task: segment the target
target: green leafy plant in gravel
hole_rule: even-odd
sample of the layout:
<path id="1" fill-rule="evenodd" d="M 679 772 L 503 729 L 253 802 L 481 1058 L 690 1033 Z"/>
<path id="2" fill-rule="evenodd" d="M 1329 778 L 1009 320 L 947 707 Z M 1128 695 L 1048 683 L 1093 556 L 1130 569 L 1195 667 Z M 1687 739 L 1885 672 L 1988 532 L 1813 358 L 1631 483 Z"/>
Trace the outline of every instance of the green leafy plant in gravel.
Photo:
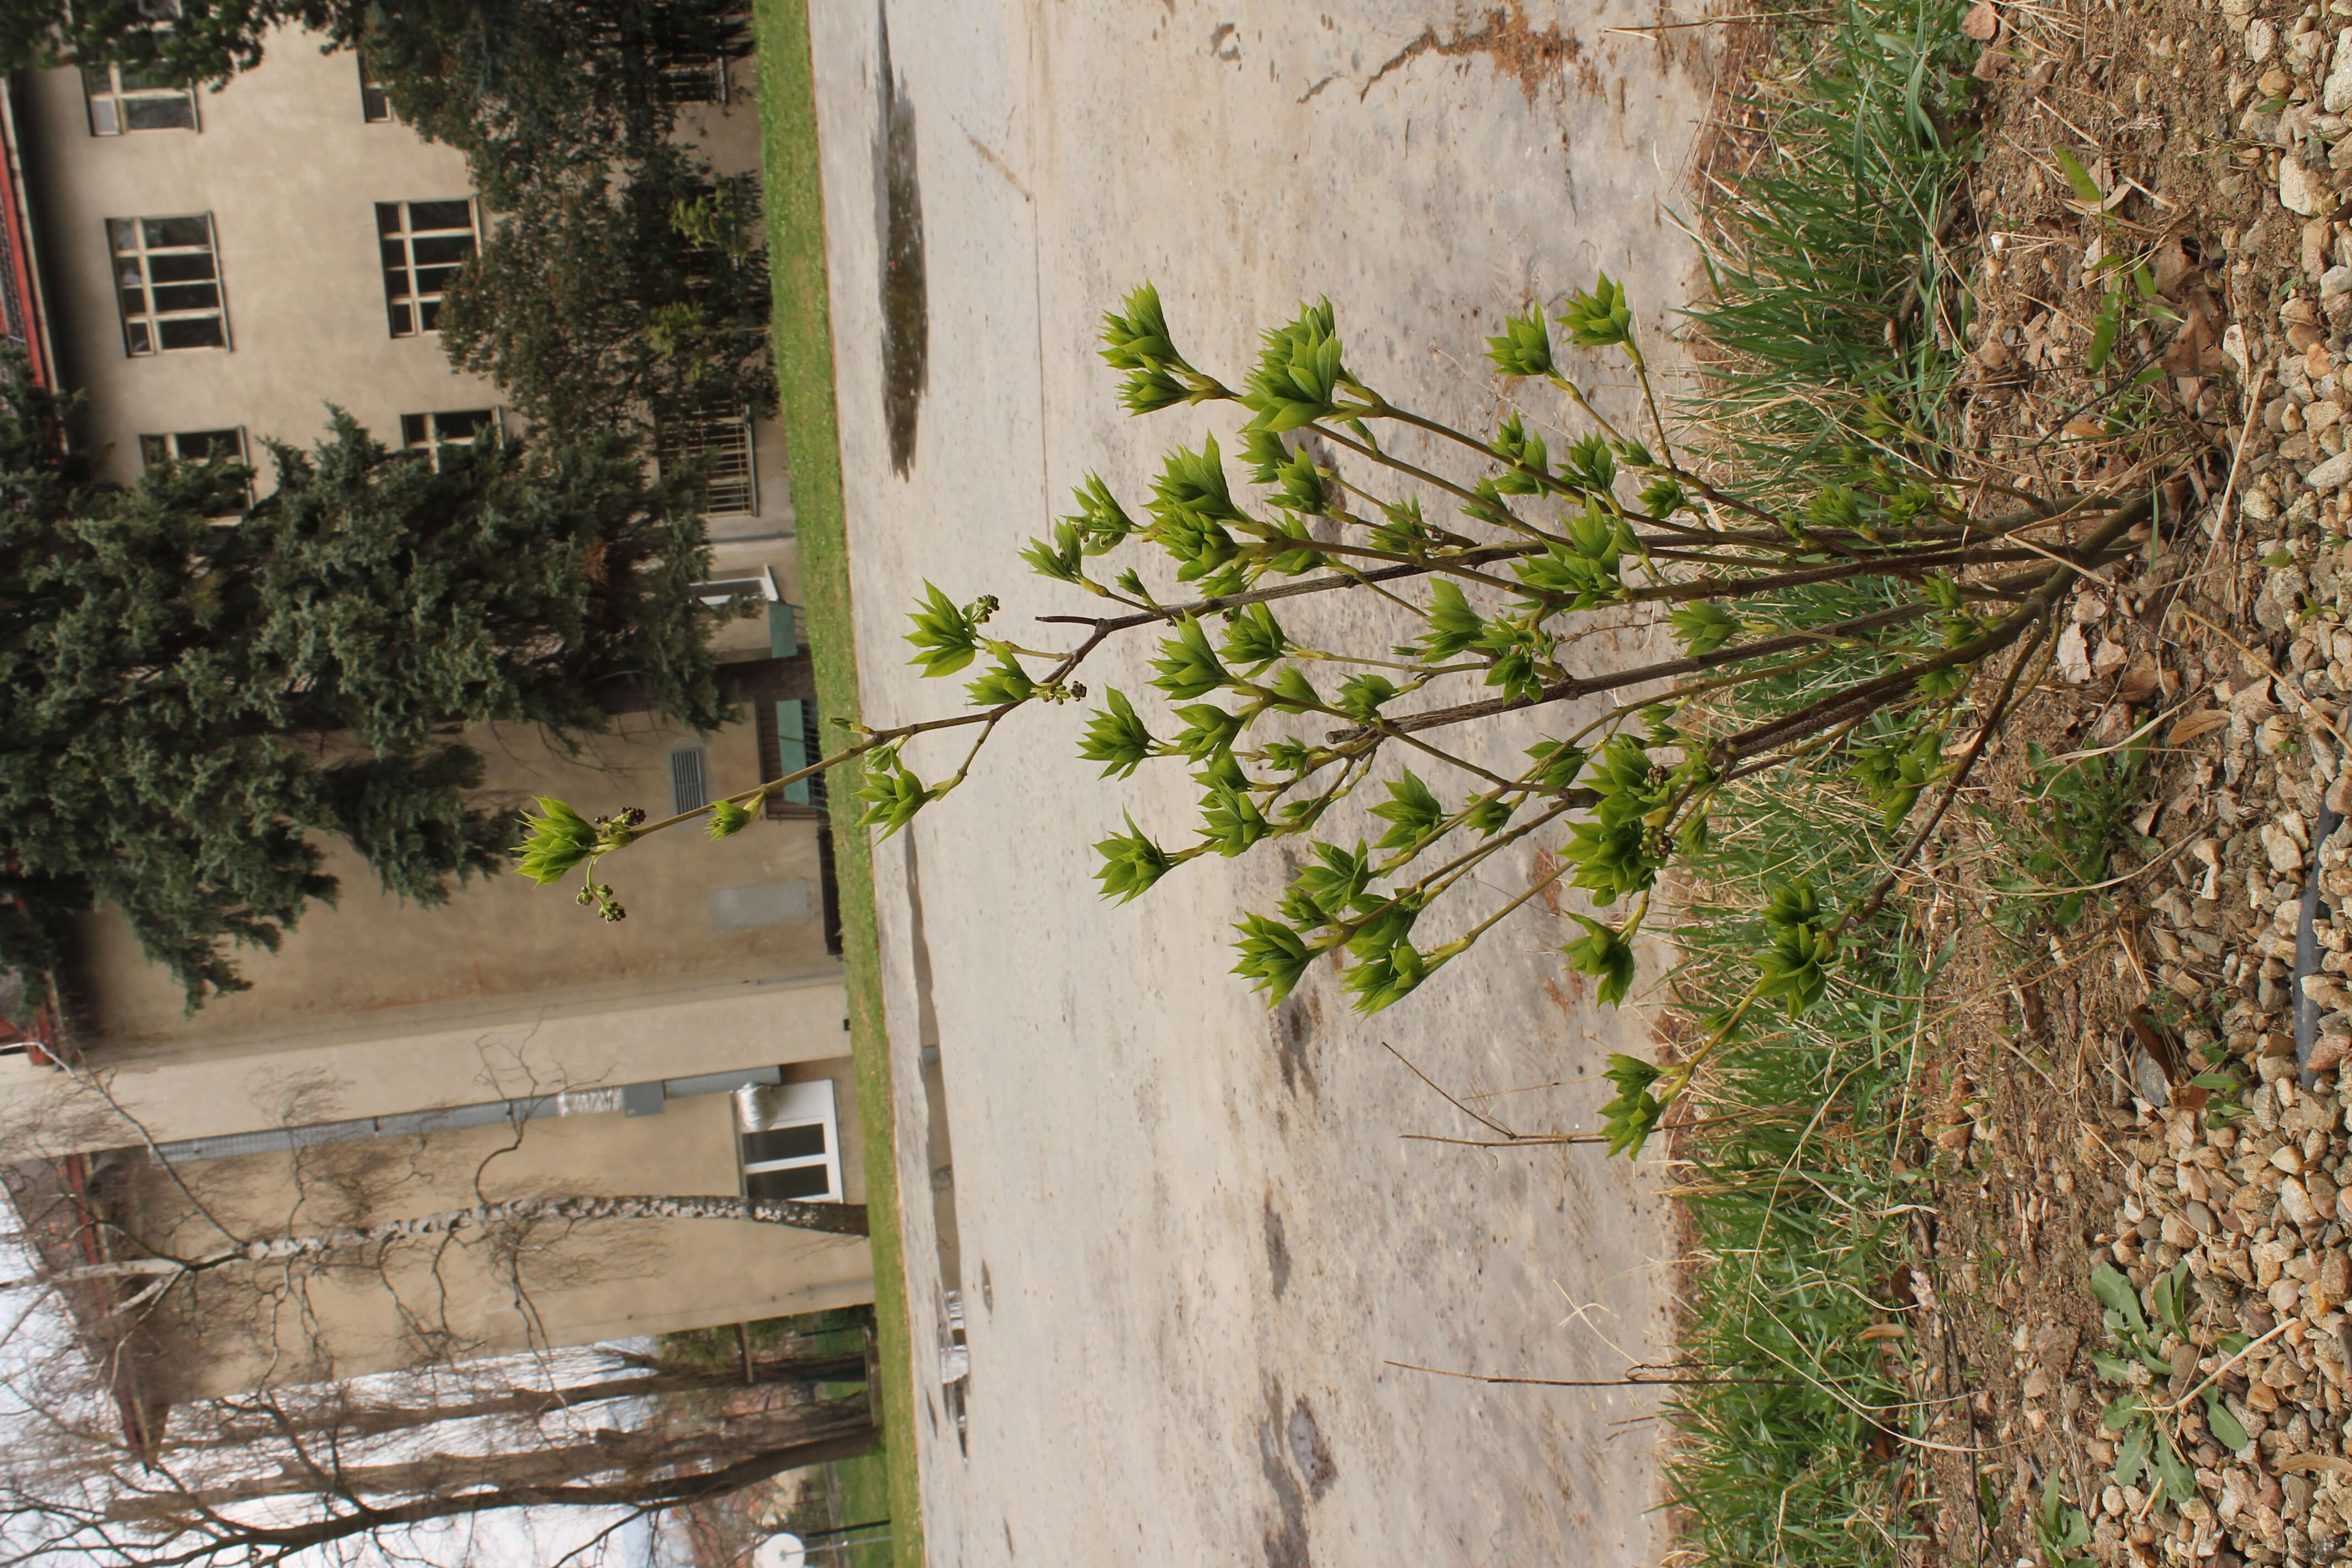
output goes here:
<path id="1" fill-rule="evenodd" d="M 1979 806 L 1974 812 L 2005 852 L 1998 882 L 2003 896 L 1994 906 L 1995 923 L 2012 935 L 2074 926 L 2092 905 L 2108 874 L 2111 851 L 2125 830 L 2129 814 L 2147 794 L 2148 738 L 2141 735 L 2119 750 L 2054 759 L 2039 743 L 2028 743 L 2027 762 L 2033 779 L 2021 805 L 1998 811 Z"/>
<path id="2" fill-rule="evenodd" d="M 2186 1263 L 2149 1282 L 2144 1311 L 2141 1290 L 2114 1265 L 2103 1263 L 2092 1271 L 2088 1289 L 2100 1303 L 2113 1350 L 2093 1352 L 2091 1359 L 2098 1379 L 2120 1391 L 2101 1414 L 2100 1426 L 2118 1434 L 2114 1475 L 2118 1486 L 2145 1486 L 2164 1505 L 2179 1506 L 2199 1495 L 2194 1468 L 2182 1451 L 2181 1412 L 2200 1401 L 2203 1424 L 2217 1443 L 2232 1451 L 2245 1447 L 2252 1438 L 2223 1401 L 2216 1376 L 2207 1376 L 2169 1400 L 2151 1400 L 2148 1393 L 2158 1377 L 2176 1380 L 2174 1349 L 2189 1343 L 2187 1318 L 2189 1270 Z M 2232 1332 L 2216 1343 L 2220 1355 L 2230 1359 L 2251 1344 L 2246 1335 Z"/>

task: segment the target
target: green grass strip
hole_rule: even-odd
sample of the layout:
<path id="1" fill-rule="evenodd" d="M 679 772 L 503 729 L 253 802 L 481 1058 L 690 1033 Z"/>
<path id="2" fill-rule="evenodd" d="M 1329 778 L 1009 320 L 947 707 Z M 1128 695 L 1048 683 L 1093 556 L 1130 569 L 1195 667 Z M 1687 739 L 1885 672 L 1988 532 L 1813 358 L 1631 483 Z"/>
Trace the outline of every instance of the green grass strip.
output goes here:
<path id="1" fill-rule="evenodd" d="M 838 733 L 832 721 L 861 719 L 829 318 L 824 213 L 807 0 L 755 0 L 754 12 L 773 311 L 771 334 L 778 363 L 781 418 L 789 445 L 802 588 L 824 736 Z M 870 847 L 866 833 L 852 827 L 835 835 L 846 989 L 870 1223 L 884 1446 L 895 1562 L 903 1568 L 922 1568 L 924 1551 L 914 1436 L 915 1388 L 896 1163 L 895 1099 L 880 976 Z M 830 797 L 845 803 L 862 781 L 854 763 L 828 777 Z"/>
<path id="2" fill-rule="evenodd" d="M 1679 1507 L 1677 1552 L 1693 1568 L 1891 1568 L 1918 1543 L 1895 1499 L 1926 1424 L 1885 1345 L 1863 1333 L 1895 1314 L 1889 1277 L 1908 1254 L 1905 1207 L 1920 1191 L 1895 1156 L 1917 1087 L 1923 1003 L 1936 960 L 1892 905 L 1848 944 L 1831 990 L 1801 1019 L 1759 1026 L 1717 1055 L 1696 1086 L 1708 1125 L 1679 1144 L 1695 1255 L 1681 1331 L 1681 1352 L 1724 1381 L 1683 1388 L 1669 1405 L 1668 1497 Z M 1798 507 L 1866 463 L 1938 461 L 1954 423 L 1949 399 L 1968 309 L 1964 258 L 1948 255 L 1948 217 L 1971 158 L 1964 0 L 1850 0 L 1824 23 L 1786 29 L 1755 96 L 1767 105 L 1775 153 L 1710 203 L 1710 295 L 1686 312 L 1698 334 L 1724 354 L 1685 403 L 1685 415 L 1721 437 L 1717 455 Z M 1718 801 L 1714 847 L 1690 868 L 1700 892 L 1681 913 L 1675 994 L 1700 1018 L 1743 993 L 1755 973 L 1748 955 L 1769 943 L 1757 912 L 1777 885 L 1808 878 L 1832 909 L 1866 889 L 1879 871 L 1864 843 L 1890 852 L 1902 835 L 1877 822 L 1835 760 L 1743 780 Z M 1857 649 L 1739 697 L 1743 707 L 1778 713 L 1884 665 Z M 1881 606 L 1860 584 L 1802 589 L 1772 609 L 1774 620 L 1822 626 Z M 1854 736 L 1856 745 L 1889 738 L 1902 726 L 1885 719 Z"/>

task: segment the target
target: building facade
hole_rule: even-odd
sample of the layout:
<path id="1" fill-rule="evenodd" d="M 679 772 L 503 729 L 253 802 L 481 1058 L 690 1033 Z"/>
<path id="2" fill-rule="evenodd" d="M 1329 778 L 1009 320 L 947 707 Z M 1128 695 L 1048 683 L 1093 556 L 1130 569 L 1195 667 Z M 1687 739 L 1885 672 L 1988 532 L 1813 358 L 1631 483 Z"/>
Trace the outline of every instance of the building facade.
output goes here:
<path id="1" fill-rule="evenodd" d="M 250 987 L 193 1013 L 109 911 L 89 920 L 48 1017 L 50 1037 L 0 1047 L 0 1129 L 9 1159 L 49 1163 L 38 1191 L 79 1247 L 190 1243 L 190 1225 L 240 1232 L 427 1214 L 484 1195 L 713 1193 L 857 1202 L 864 1196 L 821 797 L 797 788 L 752 829 L 716 846 L 684 831 L 646 841 L 607 864 L 633 918 L 612 925 L 514 876 L 469 885 L 436 910 L 384 896 L 355 857 L 338 855 L 341 901 L 310 912 L 277 952 L 239 954 Z M 8 84 L 0 214 L 0 332 L 22 346 L 34 375 L 85 398 L 71 438 L 119 481 L 160 460 L 252 459 L 268 489 L 267 439 L 309 446 L 341 407 L 389 446 L 425 449 L 521 435 L 490 380 L 453 372 L 435 331 L 439 295 L 497 217 L 474 197 L 463 157 L 402 127 L 354 56 L 290 33 L 220 90 L 153 88 L 118 69 L 33 71 Z M 417 1333 L 415 1279 L 322 1289 L 307 1317 L 264 1314 L 235 1331 L 186 1326 L 174 1387 L 188 1393 L 393 1367 L 457 1349 L 499 1351 L 720 1324 L 871 1300 L 871 1268 L 863 1241 L 775 1228 L 643 1222 L 625 1242 L 534 1244 L 527 1289 L 510 1255 L 430 1280 L 444 1341 Z M 718 633 L 721 660 L 758 668 L 751 721 L 704 736 L 635 712 L 572 755 L 531 731 L 494 727 L 468 737 L 490 763 L 487 791 L 500 805 L 555 794 L 593 813 L 637 805 L 665 816 L 796 766 L 814 735 L 793 604 L 798 598 L 789 476 L 778 429 L 769 421 L 722 416 L 664 440 L 711 459 L 712 597 L 751 595 L 769 611 Z M 715 64 L 679 127 L 722 174 L 758 163 L 749 60 Z"/>

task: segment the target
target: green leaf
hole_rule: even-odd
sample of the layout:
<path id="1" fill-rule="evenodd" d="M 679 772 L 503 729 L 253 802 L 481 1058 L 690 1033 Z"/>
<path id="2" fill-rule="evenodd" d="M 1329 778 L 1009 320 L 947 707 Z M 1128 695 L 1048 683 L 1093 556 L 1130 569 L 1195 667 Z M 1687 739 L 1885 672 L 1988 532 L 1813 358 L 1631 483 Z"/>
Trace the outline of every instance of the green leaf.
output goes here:
<path id="1" fill-rule="evenodd" d="M 1675 635 L 1690 657 L 1702 658 L 1722 648 L 1739 630 L 1739 622 L 1717 605 L 1710 602 L 1698 602 L 1675 608 L 1668 616 Z"/>
<path id="2" fill-rule="evenodd" d="M 1178 635 L 1160 643 L 1162 657 L 1153 662 L 1160 674 L 1150 683 L 1181 700 L 1204 696 L 1229 683 L 1231 678 L 1208 642 L 1206 631 L 1197 617 L 1187 616 L 1179 625 Z"/>
<path id="3" fill-rule="evenodd" d="M 1318 710 L 1322 707 L 1320 696 L 1296 665 L 1285 664 L 1265 686 L 1273 695 L 1269 704 L 1277 710 L 1295 713 Z"/>
<path id="4" fill-rule="evenodd" d="M 1361 840 L 1351 852 L 1319 840 L 1310 844 L 1318 860 L 1303 868 L 1294 878 L 1291 887 L 1320 912 L 1324 922 L 1338 920 L 1368 888 L 1371 878 L 1370 858 Z"/>
<path id="5" fill-rule="evenodd" d="M 2095 374 L 2103 369 L 2111 355 L 2121 329 L 2125 298 L 2121 287 L 2107 291 L 2095 319 L 2093 337 L 2084 357 L 2085 369 Z"/>
<path id="6" fill-rule="evenodd" d="M 2164 1496 L 2176 1509 L 2199 1495 L 2193 1468 L 2183 1457 L 2170 1435 L 2158 1433 L 2152 1446 L 2151 1461 L 2156 1473 L 2161 1481 Z"/>
<path id="7" fill-rule="evenodd" d="M 1210 845 L 1224 857 L 1238 856 L 1265 837 L 1272 829 L 1228 752 L 1223 761 L 1237 777 L 1213 781 L 1201 803 L 1203 833 Z"/>
<path id="8" fill-rule="evenodd" d="M 1193 762 L 1207 762 L 1229 752 L 1242 727 L 1241 718 L 1213 704 L 1202 703 L 1177 708 L 1176 716 L 1185 721 L 1186 728 L 1179 731 L 1169 742 L 1176 751 Z"/>
<path id="9" fill-rule="evenodd" d="M 2101 1263 L 2090 1275 L 2089 1288 L 2094 1296 L 2105 1305 L 2120 1314 L 2135 1333 L 2145 1335 L 2149 1330 L 2137 1289 L 2126 1276 L 2110 1263 Z"/>
<path id="10" fill-rule="evenodd" d="M 1337 707 L 1363 724 L 1378 722 L 1381 705 L 1400 695 L 1400 689 L 1385 676 L 1371 671 L 1352 676 L 1343 681 L 1337 699 Z"/>
<path id="11" fill-rule="evenodd" d="M 1554 364 L 1549 329 L 1540 309 L 1531 307 L 1524 315 L 1505 318 L 1503 334 L 1487 338 L 1487 354 L 1498 373 L 1508 377 L 1549 375 Z"/>
<path id="12" fill-rule="evenodd" d="M 1443 805 L 1418 775 L 1407 768 L 1402 779 L 1387 784 L 1391 799 L 1371 808 L 1371 815 L 1392 825 L 1378 842 L 1377 848 L 1391 849 L 1415 847 L 1433 834 L 1446 815 Z"/>
<path id="13" fill-rule="evenodd" d="M 884 839 L 902 829 L 923 806 L 936 796 L 898 760 L 895 752 L 878 752 L 868 757 L 863 783 L 856 795 L 866 805 L 857 820 L 863 825 L 882 826 Z"/>
<path id="14" fill-rule="evenodd" d="M 2204 1394 L 2207 1426 L 2217 1443 L 2232 1453 L 2242 1449 L 2252 1440 L 2240 1421 L 2230 1412 L 2218 1390 L 2209 1388 Z"/>
<path id="15" fill-rule="evenodd" d="M 512 851 L 519 858 L 514 870 L 543 887 L 558 881 L 593 853 L 598 837 L 596 829 L 566 803 L 554 797 L 537 797 L 541 816 L 523 818 L 524 842 Z"/>
<path id="16" fill-rule="evenodd" d="M 1171 868 L 1172 860 L 1154 841 L 1140 832 L 1129 814 L 1126 819 L 1129 831 L 1099 841 L 1093 847 L 1104 862 L 1095 874 L 1101 884 L 1101 896 L 1122 903 L 1129 901 L 1149 889 Z"/>
<path id="17" fill-rule="evenodd" d="M 976 658 L 978 639 L 977 627 L 989 603 L 984 600 L 969 608 L 956 606 L 939 587 L 926 581 L 924 597 L 908 617 L 915 628 L 905 638 L 919 651 L 908 663 L 922 666 L 925 678 L 945 677 L 961 670 Z"/>
<path id="18" fill-rule="evenodd" d="M 707 827 L 708 836 L 714 840 L 725 838 L 740 831 L 753 820 L 753 814 L 744 806 L 731 801 L 722 800 L 712 805 Z"/>
<path id="19" fill-rule="evenodd" d="M 2104 194 L 2082 163 L 2063 148 L 2053 147 L 2052 151 L 2062 168 L 2077 199 L 2087 204 L 2097 204 L 2104 200 Z"/>
<path id="20" fill-rule="evenodd" d="M 1122 691 L 1113 688 L 1106 689 L 1107 708 L 1092 715 L 1078 752 L 1082 758 L 1106 763 L 1099 776 L 1129 776 L 1150 753 L 1155 742 Z"/>
<path id="21" fill-rule="evenodd" d="M 1416 989 L 1436 967 L 1409 942 L 1401 941 L 1361 956 L 1343 973 L 1343 985 L 1355 995 L 1354 1010 L 1364 1015 L 1381 1011 Z"/>
<path id="22" fill-rule="evenodd" d="M 1601 1111 L 1609 1155 L 1627 1153 L 1638 1155 L 1664 1112 L 1664 1103 L 1649 1091 L 1662 1075 L 1662 1069 L 1645 1060 L 1621 1054 L 1610 1055 L 1603 1075 L 1618 1091 L 1616 1097 L 1603 1106 Z"/>
<path id="23" fill-rule="evenodd" d="M 2159 1278 L 2151 1289 L 2150 1297 L 2163 1323 L 2177 1335 L 2185 1335 L 2185 1289 L 2191 1272 L 2184 1260 L 2169 1274 Z"/>
<path id="24" fill-rule="evenodd" d="M 1566 944 L 1560 950 L 1575 972 L 1601 980 L 1596 995 L 1602 1005 L 1618 1006 L 1629 993 L 1637 970 L 1634 951 L 1618 930 L 1571 910 L 1569 915 L 1585 928 L 1587 934 Z"/>
<path id="25" fill-rule="evenodd" d="M 1424 617 L 1429 629 L 1417 638 L 1432 660 L 1444 660 L 1460 653 L 1479 640 L 1486 627 L 1483 619 L 1470 607 L 1461 588 L 1453 581 L 1440 577 L 1432 583 L 1432 604 Z"/>
<path id="26" fill-rule="evenodd" d="M 1101 334 L 1103 358 L 1114 368 L 1126 370 L 1170 364 L 1181 366 L 1184 363 L 1171 342 L 1160 300 L 1153 285 L 1146 282 L 1128 294 L 1121 310 L 1106 312 Z"/>
<path id="27" fill-rule="evenodd" d="M 2146 1471 L 2151 1445 L 2151 1435 L 2144 1412 L 2139 1411 L 2135 1401 L 2132 1415 L 2126 1425 L 2105 1422 L 2110 1428 L 2124 1433 L 2117 1445 L 2114 1474 L 2118 1484 L 2125 1487 L 2137 1486 Z"/>
<path id="28" fill-rule="evenodd" d="M 1255 988 L 1265 993 L 1269 1007 L 1284 1001 L 1305 974 L 1318 953 L 1297 931 L 1267 917 L 1252 914 L 1234 928 L 1242 934 L 1235 947 L 1242 959 L 1231 972 L 1249 979 Z"/>
<path id="29" fill-rule="evenodd" d="M 972 706 L 989 708 L 1026 701 L 1039 689 L 1015 659 L 1009 656 L 1000 656 L 996 665 L 967 686 L 968 698 Z"/>
<path id="30" fill-rule="evenodd" d="M 1221 650 L 1225 660 L 1253 677 L 1265 666 L 1287 653 L 1294 647 L 1266 605 L 1259 602 L 1227 616 L 1226 633 Z"/>
<path id="31" fill-rule="evenodd" d="M 1630 335 L 1631 314 L 1622 288 L 1602 272 L 1591 290 L 1575 293 L 1558 320 L 1580 347 L 1601 347 L 1625 342 Z"/>

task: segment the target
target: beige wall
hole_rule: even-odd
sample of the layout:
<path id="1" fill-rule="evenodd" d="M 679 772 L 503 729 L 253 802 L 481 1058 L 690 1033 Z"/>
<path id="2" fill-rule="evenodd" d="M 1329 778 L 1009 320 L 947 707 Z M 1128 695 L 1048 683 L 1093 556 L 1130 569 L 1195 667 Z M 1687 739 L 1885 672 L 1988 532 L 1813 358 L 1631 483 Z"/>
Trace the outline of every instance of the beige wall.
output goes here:
<path id="1" fill-rule="evenodd" d="M 440 909 L 421 909 L 387 896 L 347 850 L 334 858 L 345 889 L 338 906 L 313 908 L 275 952 L 237 951 L 250 990 L 215 998 L 191 1016 L 169 974 L 146 961 L 121 919 L 108 910 L 87 921 L 79 980 L 86 1085 L 11 1058 L 0 1071 L 0 1138 L 50 1153 L 136 1142 L 98 1089 L 164 1141 L 826 1058 L 845 1048 L 839 964 L 824 952 L 820 871 L 814 823 L 762 820 L 716 844 L 691 825 L 662 832 L 606 859 L 600 872 L 630 911 L 624 922 L 604 922 L 572 900 L 577 881 L 542 889 L 509 871 L 467 884 Z M 634 714 L 577 758 L 561 756 L 534 731 L 500 727 L 470 737 L 488 761 L 488 799 L 504 805 L 553 794 L 592 816 L 634 805 L 667 814 L 671 748 L 702 744 L 715 794 L 758 783 L 754 733 L 747 723 L 706 738 Z"/>
<path id="2" fill-rule="evenodd" d="M 871 1263 L 866 1241 L 771 1226 L 723 1221 L 612 1221 L 567 1226 L 549 1224 L 503 1244 L 472 1234 L 408 1242 L 384 1258 L 320 1269 L 229 1269 L 176 1291 L 158 1333 L 163 1348 L 201 1344 L 201 1354 L 179 1357 L 177 1397 L 395 1369 L 433 1359 L 572 1344 L 749 1321 L 871 1300 Z M 243 1237 L 386 1221 L 471 1205 L 477 1173 L 489 1199 L 574 1194 L 732 1194 L 738 1191 L 730 1099 L 717 1094 L 672 1101 L 663 1116 L 581 1115 L 533 1121 L 521 1131 L 491 1127 L 183 1164 L 173 1173 L 225 1227 Z M 163 1172 L 134 1156 L 105 1176 L 132 1232 L 154 1249 L 192 1254 L 218 1250 L 220 1235 Z M 862 1185 L 849 1170 L 851 1200 L 862 1200 Z M 846 1080 L 846 1061 L 824 1068 Z"/>

